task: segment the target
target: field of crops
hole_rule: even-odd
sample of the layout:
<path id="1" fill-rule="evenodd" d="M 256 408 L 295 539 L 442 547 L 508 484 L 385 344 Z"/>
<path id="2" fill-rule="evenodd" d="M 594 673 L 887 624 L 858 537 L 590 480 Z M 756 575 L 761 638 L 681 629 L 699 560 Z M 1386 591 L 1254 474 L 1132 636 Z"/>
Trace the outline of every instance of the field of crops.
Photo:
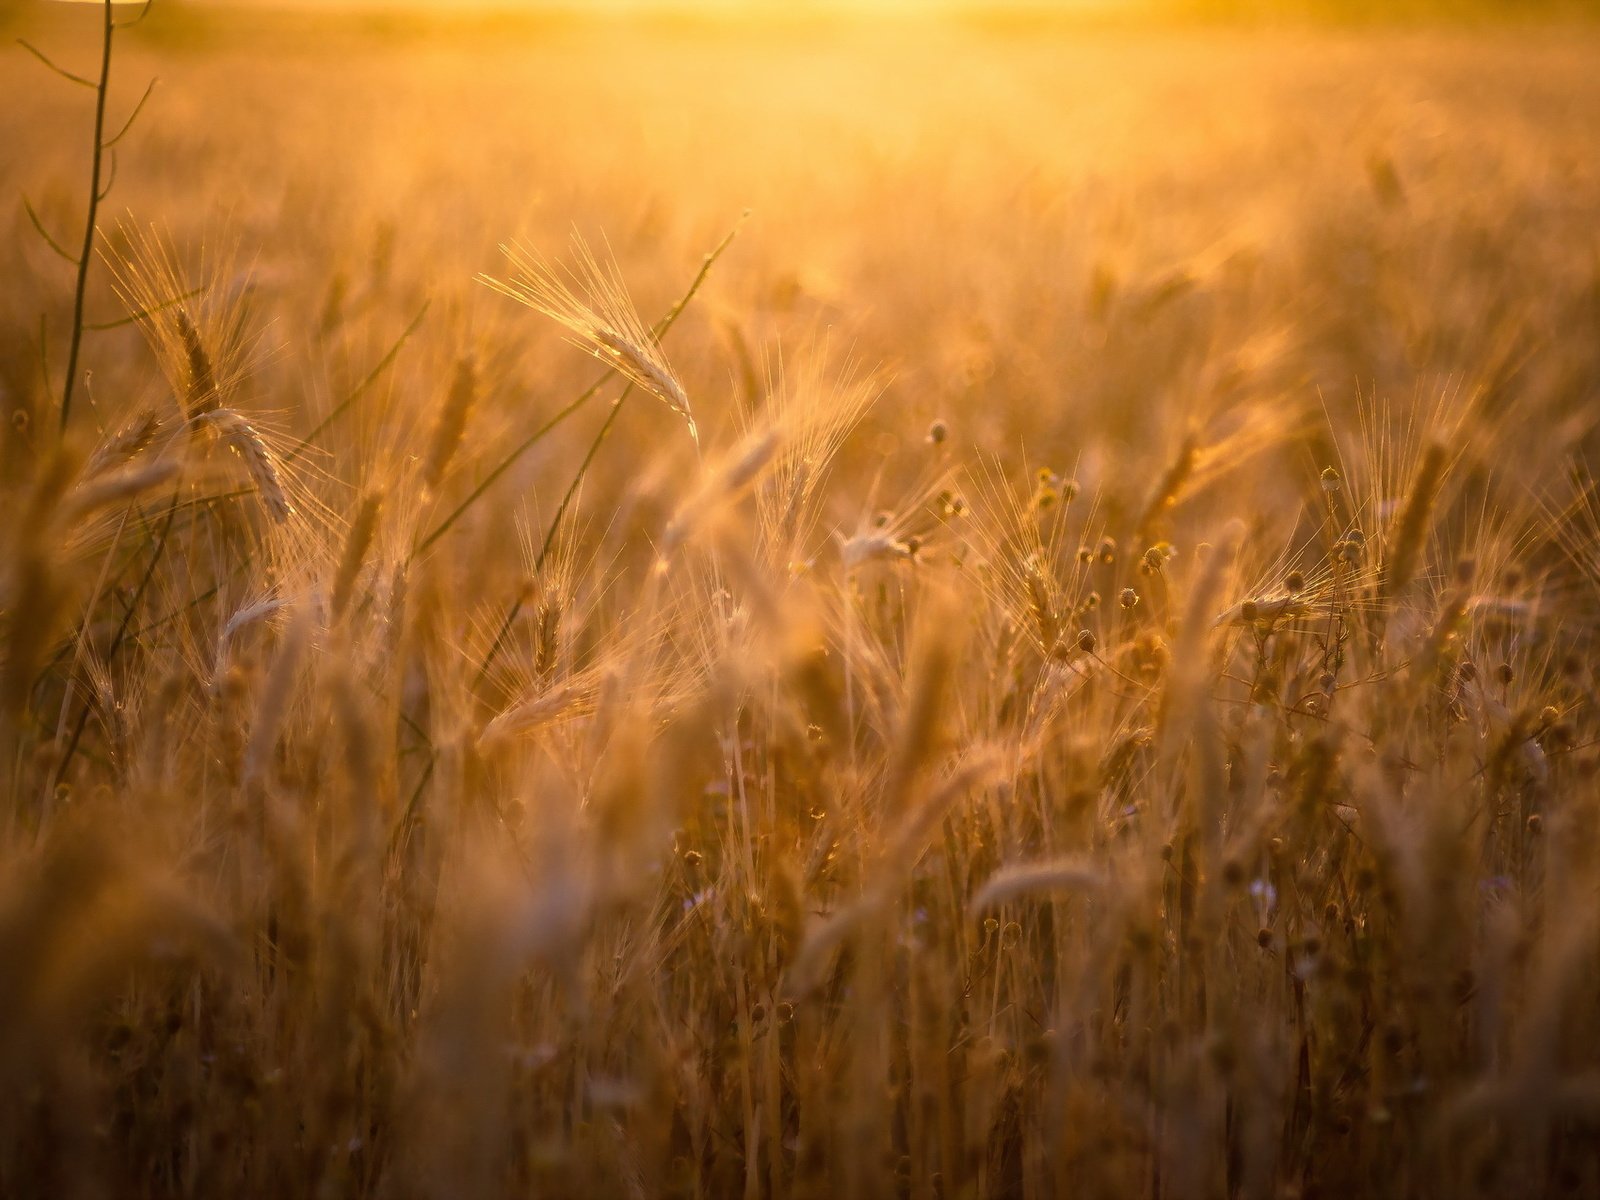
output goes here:
<path id="1" fill-rule="evenodd" d="M 23 1197 L 1263 1197 L 1600 1195 L 1600 721 L 1594 702 L 1600 613 L 1600 28 L 1365 28 L 1033 21 L 365 20 L 185 12 L 160 1 L 113 44 L 92 249 L 84 264 L 103 12 L 36 3 L 9 13 L 0 73 L 0 1195 Z"/>

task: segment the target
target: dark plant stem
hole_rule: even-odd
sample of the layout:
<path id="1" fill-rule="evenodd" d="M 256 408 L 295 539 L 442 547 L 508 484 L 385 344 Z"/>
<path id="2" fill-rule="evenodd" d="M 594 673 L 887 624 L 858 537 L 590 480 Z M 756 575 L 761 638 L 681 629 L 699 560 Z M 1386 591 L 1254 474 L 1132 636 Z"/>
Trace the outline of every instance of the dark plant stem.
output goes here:
<path id="1" fill-rule="evenodd" d="M 98 206 L 102 197 L 101 178 L 104 153 L 104 130 L 114 27 L 111 0 L 104 0 L 103 9 L 104 16 L 101 67 L 96 92 L 96 110 L 88 205 L 82 250 L 78 258 L 73 317 L 66 374 L 63 389 L 60 417 L 60 428 L 64 434 L 69 423 L 84 325 L 84 312 L 87 278 L 96 230 Z"/>
<path id="2" fill-rule="evenodd" d="M 108 664 L 115 658 L 128 633 L 130 625 L 164 555 L 175 516 L 179 507 L 179 493 L 175 491 L 169 503 L 150 558 L 139 582 L 125 609 L 104 660 Z M 86 701 L 68 741 L 55 777 L 55 784 L 59 786 L 63 782 L 80 743 L 93 707 L 91 703 Z"/>

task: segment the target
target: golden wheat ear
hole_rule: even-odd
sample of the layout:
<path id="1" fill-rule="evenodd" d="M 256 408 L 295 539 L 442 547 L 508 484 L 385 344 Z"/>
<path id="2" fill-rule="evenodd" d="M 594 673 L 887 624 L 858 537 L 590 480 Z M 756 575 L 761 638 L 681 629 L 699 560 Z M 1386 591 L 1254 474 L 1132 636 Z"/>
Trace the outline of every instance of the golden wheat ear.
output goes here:
<path id="1" fill-rule="evenodd" d="M 600 262 L 582 239 L 574 238 L 574 265 L 556 265 L 536 251 L 516 244 L 501 245 L 510 267 L 509 277 L 503 280 L 480 274 L 480 280 L 496 291 L 540 312 L 567 329 L 579 347 L 658 398 L 684 419 L 692 440 L 699 445 L 698 431 L 684 387 L 668 363 L 656 337 L 642 322 L 613 261 Z"/>
<path id="2" fill-rule="evenodd" d="M 296 511 L 285 490 L 279 463 L 258 430 L 237 412 L 228 408 L 216 408 L 200 414 L 193 419 L 194 424 L 209 426 L 241 460 L 256 490 L 262 506 L 273 521 L 280 524 L 288 520 Z"/>
<path id="3" fill-rule="evenodd" d="M 203 248 L 194 262 L 158 230 L 125 225 L 117 230 L 118 251 L 106 251 L 115 289 L 131 320 L 140 328 L 185 416 L 192 417 L 237 402 L 239 391 L 263 357 L 263 350 L 247 309 L 247 290 L 227 282 L 236 276 L 236 251 L 230 244 Z"/>

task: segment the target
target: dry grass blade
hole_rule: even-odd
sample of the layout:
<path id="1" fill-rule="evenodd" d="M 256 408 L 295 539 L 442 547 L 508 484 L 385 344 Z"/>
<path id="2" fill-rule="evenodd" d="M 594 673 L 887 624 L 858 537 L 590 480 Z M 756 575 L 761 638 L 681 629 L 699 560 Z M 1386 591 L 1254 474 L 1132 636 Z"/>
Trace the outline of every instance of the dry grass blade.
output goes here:
<path id="1" fill-rule="evenodd" d="M 1104 869 L 1080 858 L 1067 858 L 1043 862 L 1018 864 L 1003 868 L 991 875 L 974 894 L 968 908 L 970 915 L 979 916 L 1020 898 L 1042 894 L 1077 893 L 1096 893 L 1111 885 Z"/>
<path id="2" fill-rule="evenodd" d="M 98 476 L 83 481 L 67 498 L 64 519 L 68 525 L 82 520 L 99 510 L 128 502 L 174 479 L 179 472 L 181 464 L 174 459 L 158 459 L 150 462 L 135 464 L 116 471 L 103 470 Z"/>

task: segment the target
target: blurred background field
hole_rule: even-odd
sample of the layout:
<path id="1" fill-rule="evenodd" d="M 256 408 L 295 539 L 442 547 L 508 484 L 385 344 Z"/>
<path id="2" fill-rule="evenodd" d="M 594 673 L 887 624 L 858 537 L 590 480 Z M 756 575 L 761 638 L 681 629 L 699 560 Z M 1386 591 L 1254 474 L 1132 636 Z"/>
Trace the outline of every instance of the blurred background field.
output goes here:
<path id="1" fill-rule="evenodd" d="M 273 340 L 304 345 L 339 287 L 362 299 L 361 350 L 392 340 L 426 296 L 440 302 L 418 346 L 466 327 L 517 320 L 472 282 L 513 236 L 544 244 L 604 232 L 646 311 L 654 310 L 747 206 L 751 222 L 682 335 L 700 340 L 682 359 L 713 398 L 727 391 L 729 327 L 757 354 L 770 337 L 829 328 L 840 347 L 893 370 L 883 414 L 910 429 L 942 413 L 978 442 L 1062 461 L 1111 438 L 1124 444 L 1217 397 L 1217 376 L 1244 365 L 1232 387 L 1348 405 L 1359 391 L 1409 401 L 1521 371 L 1553 429 L 1590 393 L 1598 354 L 1568 339 L 1557 364 L 1530 349 L 1595 320 L 1597 170 L 1587 142 L 1600 114 L 1593 33 L 1560 27 L 1464 32 L 1105 28 L 799 27 L 777 37 L 759 25 L 553 22 L 427 34 L 396 27 L 367 38 L 348 26 L 243 18 L 248 34 L 209 14 L 197 41 L 157 13 L 147 37 L 131 36 L 117 64 L 118 91 L 130 104 L 150 76 L 161 77 L 145 124 L 120 148 L 122 171 L 106 216 L 158 223 L 183 243 L 239 241 L 272 314 Z M 4 177 L 58 228 L 70 221 L 85 170 L 86 94 L 36 72 L 14 51 Z M 62 269 L 16 206 L 5 269 L 62 328 Z M 328 355 L 277 355 L 260 384 L 272 405 L 337 386 L 346 346 L 336 338 Z M 544 364 L 552 330 L 518 329 L 520 369 Z M 1563 444 L 1519 422 L 1535 453 L 1562 453 Z M 35 337 L 38 315 L 21 312 L 11 337 Z M 100 377 L 136 359 L 107 353 Z"/>
<path id="2" fill-rule="evenodd" d="M 115 46 L 110 129 L 160 80 L 118 153 L 88 286 L 83 384 L 65 437 L 57 429 L 74 276 L 58 251 L 81 241 L 93 100 L 10 41 L 0 53 L 0 670 L 0 1195 L 1105 1196 L 1600 1195 L 1600 918 L 1594 640 L 1599 613 L 1600 33 L 1585 5 L 1377 7 L 1208 5 L 894 16 L 265 11 L 156 4 Z M 736 230 L 644 367 L 492 289 L 511 241 L 571 265 L 577 236 L 616 271 L 649 326 Z M 94 72 L 100 10 L 34 2 L 5 9 L 0 26 L 73 71 Z M 538 437 L 598 376 L 596 359 L 646 381 L 622 404 L 619 378 Z"/>

